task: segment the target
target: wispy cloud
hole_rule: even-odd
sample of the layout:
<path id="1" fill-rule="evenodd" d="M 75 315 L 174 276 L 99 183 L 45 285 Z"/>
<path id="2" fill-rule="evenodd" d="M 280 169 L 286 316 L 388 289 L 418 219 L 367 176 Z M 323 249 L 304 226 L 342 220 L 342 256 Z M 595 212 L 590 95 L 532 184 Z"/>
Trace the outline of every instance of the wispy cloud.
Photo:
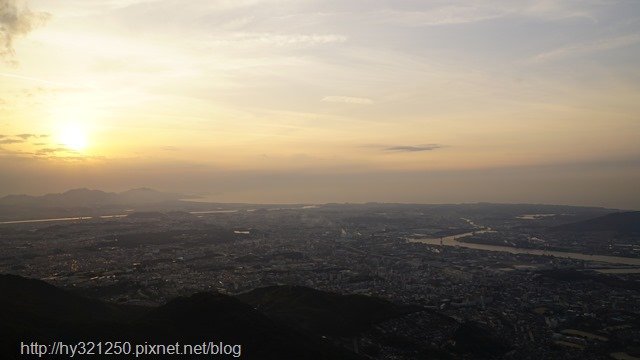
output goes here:
<path id="1" fill-rule="evenodd" d="M 37 138 L 47 136 L 45 135 L 40 135 L 28 133 L 21 133 L 23 134 L 9 135 L 0 134 L 0 144 L 12 144 L 25 143 L 28 139 L 33 138 Z"/>
<path id="2" fill-rule="evenodd" d="M 4 139 L 0 139 L 0 144 L 11 144 L 22 143 L 26 140 L 21 139 L 17 139 L 3 138 Z"/>
<path id="3" fill-rule="evenodd" d="M 403 145 L 387 147 L 383 150 L 391 152 L 415 152 L 432 151 L 443 147 L 442 145 L 436 144 L 425 144 L 412 146 Z"/>
<path id="4" fill-rule="evenodd" d="M 214 40 L 213 43 L 217 45 L 243 45 L 258 46 L 262 45 L 280 47 L 300 47 L 320 45 L 334 43 L 342 43 L 347 41 L 347 37 L 339 34 L 287 34 L 265 33 L 236 33 L 221 39 Z"/>
<path id="5" fill-rule="evenodd" d="M 640 34 L 631 34 L 617 37 L 604 39 L 565 46 L 546 52 L 536 55 L 532 60 L 532 62 L 547 62 L 565 58 L 611 50 L 640 43 Z"/>
<path id="6" fill-rule="evenodd" d="M 23 36 L 27 34 L 37 27 L 43 24 L 49 18 L 49 14 L 41 12 L 34 12 L 28 9 L 24 1 L 18 0 L 0 0 L 0 59 L 11 61 L 15 52 L 14 50 L 13 43 L 16 37 Z"/>
<path id="7" fill-rule="evenodd" d="M 565 19 L 580 18 L 594 19 L 592 11 L 595 6 L 602 6 L 603 4 L 596 1 L 587 0 L 575 3 L 557 0 L 545 0 L 532 2 L 524 0 L 498 1 L 494 0 L 480 1 L 458 1 L 447 1 L 445 5 L 427 6 L 414 10 L 401 10 L 391 8 L 374 12 L 373 15 L 376 22 L 389 23 L 405 26 L 433 26 L 467 24 L 508 17 L 534 18 L 552 21 Z"/>
<path id="8" fill-rule="evenodd" d="M 408 11 L 388 10 L 379 11 L 374 14 L 377 22 L 397 24 L 405 26 L 432 26 L 471 23 L 497 18 L 505 15 L 509 12 L 508 9 L 483 5 L 485 6 L 447 6 L 421 11 Z"/>
<path id="9" fill-rule="evenodd" d="M 322 99 L 323 102 L 325 102 L 344 103 L 351 104 L 370 105 L 374 103 L 372 99 L 366 98 L 355 97 L 341 96 L 327 96 Z"/>
<path id="10" fill-rule="evenodd" d="M 60 152 L 72 153 L 76 152 L 72 150 L 64 147 L 58 147 L 56 148 L 45 148 L 37 150 L 35 154 L 40 156 L 44 155 L 48 155 Z"/>

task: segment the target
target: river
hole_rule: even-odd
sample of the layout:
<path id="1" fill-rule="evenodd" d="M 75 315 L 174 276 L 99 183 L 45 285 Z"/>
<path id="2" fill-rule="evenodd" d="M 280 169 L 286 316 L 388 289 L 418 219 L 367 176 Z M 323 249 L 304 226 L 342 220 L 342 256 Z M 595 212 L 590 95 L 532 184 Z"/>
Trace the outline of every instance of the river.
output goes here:
<path id="1" fill-rule="evenodd" d="M 640 266 L 640 258 L 633 258 L 602 255 L 592 255 L 579 253 L 531 249 L 520 248 L 504 246 L 480 244 L 463 242 L 458 241 L 458 239 L 480 233 L 489 232 L 493 230 L 484 229 L 474 232 L 470 232 L 441 238 L 407 238 L 409 242 L 429 244 L 430 245 L 437 245 L 459 247 L 479 250 L 490 251 L 507 252 L 513 254 L 525 254 L 539 256 L 551 256 L 559 258 L 567 258 L 579 260 L 636 266 Z"/>

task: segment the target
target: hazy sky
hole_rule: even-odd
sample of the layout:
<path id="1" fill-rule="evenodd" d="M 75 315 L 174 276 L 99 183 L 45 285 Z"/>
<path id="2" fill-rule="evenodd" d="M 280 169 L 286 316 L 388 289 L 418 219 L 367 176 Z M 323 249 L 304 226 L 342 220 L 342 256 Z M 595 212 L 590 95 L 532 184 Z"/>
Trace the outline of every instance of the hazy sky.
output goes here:
<path id="1" fill-rule="evenodd" d="M 636 0 L 471 1 L 292 0 L 0 0 L 0 194 L 53 192 L 81 186 L 117 191 L 145 185 L 163 190 L 209 193 L 213 200 L 255 202 L 397 201 L 402 202 L 526 202 L 598 205 L 640 209 L 640 2 Z"/>

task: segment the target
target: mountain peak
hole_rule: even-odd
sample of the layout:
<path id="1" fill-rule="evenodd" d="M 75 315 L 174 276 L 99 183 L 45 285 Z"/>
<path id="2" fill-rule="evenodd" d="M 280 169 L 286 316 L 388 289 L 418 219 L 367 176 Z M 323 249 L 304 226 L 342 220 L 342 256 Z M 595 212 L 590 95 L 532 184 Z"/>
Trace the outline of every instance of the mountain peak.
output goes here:
<path id="1" fill-rule="evenodd" d="M 111 205 L 134 205 L 158 203 L 178 200 L 183 197 L 179 194 L 165 193 L 144 187 L 119 193 L 107 192 L 100 190 L 85 188 L 78 188 L 69 190 L 62 193 L 53 193 L 40 196 L 18 195 L 11 195 L 0 198 L 0 205 L 11 206 L 27 206 L 37 208 L 55 208 L 88 207 Z"/>

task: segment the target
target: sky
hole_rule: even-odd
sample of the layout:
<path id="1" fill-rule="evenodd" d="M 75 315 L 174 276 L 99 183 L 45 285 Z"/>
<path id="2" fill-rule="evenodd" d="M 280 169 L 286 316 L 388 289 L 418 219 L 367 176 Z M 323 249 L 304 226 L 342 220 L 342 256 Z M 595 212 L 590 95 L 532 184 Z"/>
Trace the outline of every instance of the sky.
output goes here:
<path id="1" fill-rule="evenodd" d="M 0 0 L 0 196 L 18 193 L 40 194 L 82 187 L 119 191 L 142 186 L 201 195 L 214 201 L 279 203 L 380 202 L 430 203 L 493 202 L 591 205 L 640 210 L 640 3 L 636 0 L 450 0 L 444 1 L 322 0 Z"/>

